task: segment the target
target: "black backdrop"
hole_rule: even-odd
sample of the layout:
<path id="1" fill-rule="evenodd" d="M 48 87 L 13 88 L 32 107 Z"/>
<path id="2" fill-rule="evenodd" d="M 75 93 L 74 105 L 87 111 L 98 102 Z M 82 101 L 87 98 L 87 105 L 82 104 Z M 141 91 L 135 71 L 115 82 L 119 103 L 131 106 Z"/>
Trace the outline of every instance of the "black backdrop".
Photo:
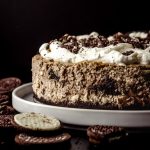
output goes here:
<path id="1" fill-rule="evenodd" d="M 125 32 L 135 30 L 150 30 L 150 11 L 148 2 L 140 1 L 139 0 L 134 2 L 132 0 L 128 1 L 100 0 L 90 0 L 92 1 L 84 0 L 29 0 L 0 0 L 0 77 L 13 76 L 18 76 L 25 82 L 31 81 L 31 59 L 33 55 L 37 52 L 41 44 L 50 40 L 51 39 L 56 38 L 66 33 L 73 34 L 82 34 L 89 33 L 95 31 L 105 35 L 112 34 L 118 31 Z"/>

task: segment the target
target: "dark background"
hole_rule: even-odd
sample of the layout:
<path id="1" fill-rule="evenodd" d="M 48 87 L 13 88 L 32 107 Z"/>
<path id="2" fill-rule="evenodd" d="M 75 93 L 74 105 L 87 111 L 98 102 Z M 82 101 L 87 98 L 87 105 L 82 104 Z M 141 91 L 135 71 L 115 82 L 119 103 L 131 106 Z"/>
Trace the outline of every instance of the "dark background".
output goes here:
<path id="1" fill-rule="evenodd" d="M 61 36 L 66 33 L 73 34 L 84 34 L 96 31 L 102 34 L 106 35 L 113 34 L 116 32 L 141 31 L 150 29 L 150 11 L 148 2 L 142 1 L 129 1 L 97 0 L 90 0 L 92 1 L 84 0 L 42 0 L 0 0 L 0 77 L 15 76 L 19 77 L 25 82 L 31 81 L 31 60 L 32 56 L 36 54 L 38 50 L 42 43 L 47 42 L 52 39 Z"/>

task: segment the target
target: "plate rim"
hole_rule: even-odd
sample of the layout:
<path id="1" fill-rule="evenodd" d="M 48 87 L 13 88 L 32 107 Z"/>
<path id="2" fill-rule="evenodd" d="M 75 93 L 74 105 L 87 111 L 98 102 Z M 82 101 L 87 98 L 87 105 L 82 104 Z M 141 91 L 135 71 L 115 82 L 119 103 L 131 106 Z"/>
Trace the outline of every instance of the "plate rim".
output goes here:
<path id="1" fill-rule="evenodd" d="M 100 109 L 102 110 L 96 109 L 91 109 L 73 108 L 67 107 L 53 106 L 51 105 L 38 103 L 34 102 L 33 97 L 32 99 L 33 94 L 32 89 L 32 82 L 28 83 L 26 83 L 16 88 L 12 93 L 12 106 L 19 112 L 32 112 L 43 113 L 48 115 L 52 115 L 56 117 L 62 122 L 66 124 L 76 125 L 81 126 L 89 126 L 97 124 L 112 126 L 129 127 L 150 127 L 150 110 L 106 110 Z"/>

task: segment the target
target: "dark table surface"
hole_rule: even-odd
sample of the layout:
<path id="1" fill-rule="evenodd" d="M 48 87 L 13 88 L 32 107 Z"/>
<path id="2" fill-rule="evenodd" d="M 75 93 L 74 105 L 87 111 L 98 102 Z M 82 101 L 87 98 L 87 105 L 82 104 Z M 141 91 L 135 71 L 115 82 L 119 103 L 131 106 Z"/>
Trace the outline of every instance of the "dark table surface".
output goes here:
<path id="1" fill-rule="evenodd" d="M 0 145 L 0 149 L 6 149 L 6 148 L 11 146 L 11 148 L 16 149 L 31 149 L 36 148 L 40 149 L 45 147 L 49 149 L 56 149 L 75 150 L 99 150 L 97 149 L 106 150 L 113 149 L 120 150 L 124 149 L 131 150 L 140 150 L 149 149 L 150 137 L 150 128 L 131 128 L 125 129 L 128 131 L 129 135 L 123 140 L 113 142 L 108 144 L 94 145 L 89 143 L 87 133 L 86 135 L 86 131 L 87 127 L 83 127 L 68 125 L 64 125 L 64 131 L 70 133 L 72 137 L 70 141 L 66 143 L 53 145 L 48 145 L 44 146 L 44 145 L 25 146 L 21 146 L 14 144 L 13 139 L 8 140 L 6 144 Z M 10 139 L 9 135 L 9 131 L 4 133 L 6 133 L 5 137 L 6 136 L 8 136 Z M 11 139 L 13 137 L 12 135 Z"/>
<path id="2" fill-rule="evenodd" d="M 66 126 L 68 127 L 66 128 L 70 133 L 72 136 L 73 137 L 71 141 L 71 145 L 70 150 L 95 150 L 100 149 L 105 150 L 112 149 L 116 149 L 121 150 L 119 149 L 137 150 L 142 149 L 142 150 L 146 149 L 150 149 L 149 147 L 150 139 L 150 128 L 124 128 L 127 130 L 128 134 L 128 135 L 125 139 L 117 141 L 117 140 L 113 142 L 108 144 L 94 145 L 90 143 L 89 144 L 87 133 L 86 135 L 86 131 L 87 127 Z"/>

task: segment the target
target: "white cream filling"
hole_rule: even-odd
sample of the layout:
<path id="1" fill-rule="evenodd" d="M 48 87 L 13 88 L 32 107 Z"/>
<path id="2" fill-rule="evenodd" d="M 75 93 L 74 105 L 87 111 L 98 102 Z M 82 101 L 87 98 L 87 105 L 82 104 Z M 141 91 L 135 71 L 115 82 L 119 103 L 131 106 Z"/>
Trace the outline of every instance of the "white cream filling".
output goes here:
<path id="1" fill-rule="evenodd" d="M 59 129 L 61 125 L 59 120 L 52 116 L 47 116 L 43 114 L 37 113 L 30 112 L 26 113 L 21 113 L 14 116 L 14 120 L 16 124 L 20 126 L 26 128 L 34 130 L 45 131 L 50 131 L 54 130 Z"/>
<path id="2" fill-rule="evenodd" d="M 63 62 L 76 63 L 84 61 L 93 61 L 93 60 L 102 62 L 107 63 L 112 63 L 120 65 L 134 64 L 135 63 L 143 65 L 150 64 L 150 47 L 146 48 L 145 50 L 137 48 L 134 48 L 131 44 L 125 43 L 120 43 L 116 45 L 111 45 L 101 48 L 96 47 L 92 48 L 86 47 L 82 47 L 80 48 L 78 53 L 76 54 L 69 51 L 68 49 L 64 48 L 61 47 L 61 42 L 57 41 L 53 41 L 49 46 L 49 48 L 46 47 L 48 47 L 48 43 L 45 43 L 40 47 L 39 52 L 43 58 L 44 58 L 48 60 L 54 59 L 52 60 Z M 128 51 L 133 51 L 133 53 L 127 56 L 122 54 L 123 52 L 127 52 Z M 79 39 L 84 37 L 82 37 L 78 36 Z M 96 33 L 95 36 L 97 36 Z"/>

